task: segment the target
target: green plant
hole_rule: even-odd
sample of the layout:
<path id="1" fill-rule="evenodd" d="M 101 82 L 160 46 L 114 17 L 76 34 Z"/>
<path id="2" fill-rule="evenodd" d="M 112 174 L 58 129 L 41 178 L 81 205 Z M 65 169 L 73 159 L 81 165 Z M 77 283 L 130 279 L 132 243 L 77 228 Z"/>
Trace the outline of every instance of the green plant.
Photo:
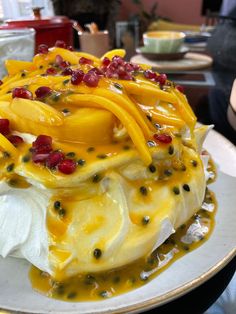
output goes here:
<path id="1" fill-rule="evenodd" d="M 157 11 L 158 6 L 158 2 L 155 2 L 152 6 L 150 10 L 151 11 L 146 11 L 144 7 L 144 4 L 142 0 L 132 0 L 133 4 L 138 5 L 140 14 L 139 12 L 140 19 L 146 21 L 148 23 L 149 23 L 157 19 L 158 18 Z"/>

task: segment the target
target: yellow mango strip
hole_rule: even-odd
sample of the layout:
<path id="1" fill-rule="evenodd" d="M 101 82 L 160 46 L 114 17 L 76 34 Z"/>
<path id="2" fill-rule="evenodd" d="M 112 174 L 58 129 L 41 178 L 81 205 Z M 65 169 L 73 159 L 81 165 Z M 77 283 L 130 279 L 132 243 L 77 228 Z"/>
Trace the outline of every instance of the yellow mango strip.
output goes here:
<path id="1" fill-rule="evenodd" d="M 9 153 L 10 153 L 11 156 L 14 157 L 18 155 L 18 151 L 14 145 L 3 135 L 0 132 L 0 147 L 5 151 Z"/>
<path id="2" fill-rule="evenodd" d="M 5 66 L 9 75 L 13 75 L 21 71 L 31 71 L 35 69 L 36 68 L 33 62 L 24 61 L 16 60 L 6 60 L 5 62 Z"/>
<path id="3" fill-rule="evenodd" d="M 96 88 L 94 94 L 104 97 L 111 100 L 115 102 L 119 105 L 125 110 L 129 112 L 133 117 L 136 121 L 142 130 L 146 138 L 150 138 L 152 134 L 144 118 L 141 113 L 133 102 L 129 100 L 129 99 L 125 94 L 121 95 L 115 92 L 110 91 L 107 89 L 100 88 Z M 144 115 L 147 121 L 149 122 L 145 115 Z M 151 128 L 154 130 L 154 127 Z"/>
<path id="4" fill-rule="evenodd" d="M 0 86 L 0 92 L 2 93 L 3 90 L 6 90 L 6 92 L 8 91 L 8 87 L 10 83 L 14 82 L 21 79 L 21 75 L 22 74 L 18 73 L 12 76 L 6 76 L 4 79 L 6 80 L 2 82 L 4 83 Z"/>
<path id="5" fill-rule="evenodd" d="M 180 92 L 179 90 L 175 89 L 176 95 L 178 95 L 178 97 L 180 97 L 182 101 L 185 105 L 187 109 L 191 114 L 196 121 L 196 117 L 194 112 L 190 105 L 189 105 L 186 95 Z"/>
<path id="6" fill-rule="evenodd" d="M 147 97 L 157 97 L 157 99 L 167 102 L 173 103 L 176 102 L 176 97 L 170 93 L 168 92 L 163 91 L 160 89 L 154 86 L 153 87 L 147 84 L 143 84 L 141 85 L 135 82 L 131 81 L 119 80 L 116 81 L 123 86 L 126 90 L 128 94 L 132 94 L 144 96 L 146 93 Z"/>
<path id="7" fill-rule="evenodd" d="M 10 109 L 20 118 L 29 120 L 43 125 L 50 126 L 60 126 L 62 125 L 64 120 L 64 116 L 58 111 L 52 107 L 44 103 L 39 101 L 35 101 L 27 99 L 18 98 L 14 98 L 10 104 Z"/>
<path id="8" fill-rule="evenodd" d="M 180 97 L 176 90 L 172 89 L 174 90 L 171 90 L 171 93 L 176 96 L 176 101 L 172 103 L 176 108 L 179 111 L 180 115 L 190 128 L 192 131 L 196 123 L 196 116 L 193 114 L 191 109 L 188 103 L 183 102 L 183 101 Z"/>
<path id="9" fill-rule="evenodd" d="M 105 57 L 111 60 L 114 56 L 119 56 L 123 58 L 126 54 L 126 51 L 123 49 L 115 49 L 111 50 L 105 53 L 101 58 L 102 61 Z"/>
<path id="10" fill-rule="evenodd" d="M 10 102 L 12 98 L 12 97 L 11 93 L 10 93 L 0 96 L 0 101 L 9 101 Z"/>
<path id="11" fill-rule="evenodd" d="M 100 65 L 101 64 L 101 60 L 93 55 L 88 53 L 82 52 L 74 52 L 75 55 L 80 58 L 82 57 L 86 57 L 85 58 L 93 60 L 96 64 Z"/>
<path id="12" fill-rule="evenodd" d="M 164 114 L 156 111 L 157 110 L 149 110 L 154 121 L 158 123 L 168 125 L 175 126 L 179 128 L 182 128 L 185 124 L 185 122 L 183 120 L 176 117 L 175 116 L 167 115 Z"/>
<path id="13" fill-rule="evenodd" d="M 119 119 L 126 129 L 129 135 L 140 154 L 145 164 L 148 165 L 152 162 L 152 159 L 150 153 L 146 144 L 146 141 L 141 130 L 136 122 L 132 116 L 128 112 L 112 101 L 103 97 L 95 95 L 87 94 L 79 94 L 75 95 L 70 95 L 65 98 L 65 103 L 74 104 L 80 106 L 93 107 L 94 105 L 99 108 L 103 108 L 111 112 Z"/>
<path id="14" fill-rule="evenodd" d="M 64 60 L 69 62 L 73 65 L 74 64 L 78 64 L 79 60 L 79 57 L 73 52 L 66 49 L 57 47 L 52 47 L 54 48 L 50 48 L 48 53 L 46 54 L 38 54 L 34 56 L 33 60 L 33 64 L 37 67 L 41 66 L 39 65 L 43 65 L 45 66 L 49 64 L 50 63 L 54 62 L 57 55 L 60 55 L 63 59 Z"/>
<path id="15" fill-rule="evenodd" d="M 53 89 L 55 84 L 60 83 L 61 83 L 67 78 L 63 76 L 32 76 L 34 77 L 30 77 L 12 82 L 7 87 L 0 90 L 0 95 L 3 95 L 9 92 L 7 91 L 16 87 L 20 87 L 25 85 L 36 84 L 39 86 L 37 87 L 43 86 L 47 86 L 52 88 Z"/>

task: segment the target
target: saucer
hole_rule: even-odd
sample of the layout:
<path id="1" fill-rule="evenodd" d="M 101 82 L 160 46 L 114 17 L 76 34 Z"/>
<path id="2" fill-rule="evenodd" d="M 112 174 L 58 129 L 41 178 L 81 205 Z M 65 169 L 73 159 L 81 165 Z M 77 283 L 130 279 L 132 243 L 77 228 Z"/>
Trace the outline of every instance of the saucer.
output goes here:
<path id="1" fill-rule="evenodd" d="M 145 47 L 143 45 L 142 47 L 138 47 L 136 50 L 137 53 L 140 54 L 146 58 L 150 60 L 175 60 L 182 59 L 184 56 L 189 50 L 189 48 L 185 47 L 186 46 L 181 47 L 179 51 L 175 52 L 167 53 L 163 53 L 151 52 L 145 51 Z"/>

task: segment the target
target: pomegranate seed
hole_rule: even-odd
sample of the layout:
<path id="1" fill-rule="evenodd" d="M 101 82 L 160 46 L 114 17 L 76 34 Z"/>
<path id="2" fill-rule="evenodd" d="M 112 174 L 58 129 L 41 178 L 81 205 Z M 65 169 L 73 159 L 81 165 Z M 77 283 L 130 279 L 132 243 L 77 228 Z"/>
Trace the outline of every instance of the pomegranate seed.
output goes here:
<path id="1" fill-rule="evenodd" d="M 66 49 L 70 51 L 74 51 L 74 48 L 71 46 L 67 46 L 67 48 Z"/>
<path id="2" fill-rule="evenodd" d="M 57 40 L 55 43 L 55 47 L 66 48 L 66 43 L 65 42 L 61 40 Z"/>
<path id="3" fill-rule="evenodd" d="M 42 44 L 38 46 L 38 53 L 43 54 L 47 54 L 49 50 L 47 49 L 49 49 L 47 45 L 43 44 Z"/>
<path id="4" fill-rule="evenodd" d="M 4 83 L 2 82 L 4 81 L 0 80 L 0 86 Z"/>
<path id="5" fill-rule="evenodd" d="M 49 153 L 52 151 L 52 138 L 50 136 L 44 135 L 39 135 L 36 139 L 32 144 L 32 146 L 35 152 L 38 153 L 42 154 Z"/>
<path id="6" fill-rule="evenodd" d="M 82 56 L 79 60 L 79 64 L 83 65 L 88 64 L 90 65 L 93 64 L 93 60 L 83 57 Z"/>
<path id="7" fill-rule="evenodd" d="M 73 70 L 70 68 L 65 68 L 61 73 L 61 75 L 65 76 L 70 75 L 74 74 L 73 73 Z"/>
<path id="8" fill-rule="evenodd" d="M 17 88 L 14 88 L 12 92 L 12 97 L 14 98 L 18 97 L 16 98 L 32 99 L 33 99 L 33 96 L 31 92 L 25 88 L 21 87 Z"/>
<path id="9" fill-rule="evenodd" d="M 102 64 L 103 66 L 107 67 L 111 62 L 106 56 L 104 59 L 103 57 Z"/>
<path id="10" fill-rule="evenodd" d="M 150 70 L 146 70 L 145 72 L 144 70 L 144 76 L 148 79 L 155 79 L 157 76 L 158 75 L 154 72 Z"/>
<path id="11" fill-rule="evenodd" d="M 9 124 L 10 124 L 8 119 L 0 119 L 0 133 L 4 135 L 6 135 L 10 133 Z"/>
<path id="12" fill-rule="evenodd" d="M 132 72 L 134 69 L 133 64 L 129 63 L 126 63 L 125 66 L 125 70 L 128 72 Z"/>
<path id="13" fill-rule="evenodd" d="M 57 166 L 64 158 L 64 154 L 61 152 L 51 152 L 48 156 L 46 160 L 46 166 L 49 168 L 53 168 Z"/>
<path id="14" fill-rule="evenodd" d="M 126 76 L 124 75 L 128 72 L 126 72 L 124 67 L 122 66 L 120 66 L 117 71 L 118 75 L 121 76 Z"/>
<path id="15" fill-rule="evenodd" d="M 166 144 L 168 144 L 172 142 L 172 137 L 169 135 L 165 133 L 161 134 L 154 134 L 154 136 L 153 137 L 156 142 L 160 142 Z"/>
<path id="16" fill-rule="evenodd" d="M 35 163 L 45 163 L 45 162 L 47 159 L 49 155 L 49 153 L 33 153 L 32 157 L 32 161 Z"/>
<path id="17" fill-rule="evenodd" d="M 20 144 L 24 142 L 22 138 L 22 137 L 15 135 L 10 135 L 8 138 L 8 139 L 14 146 L 18 146 Z"/>
<path id="18" fill-rule="evenodd" d="M 140 70 L 140 66 L 137 64 L 133 64 L 132 62 L 133 70 L 133 71 L 137 71 Z"/>
<path id="19" fill-rule="evenodd" d="M 60 65 L 59 65 L 61 69 L 64 69 L 71 65 L 70 62 L 66 61 L 62 61 Z"/>
<path id="20" fill-rule="evenodd" d="M 58 167 L 59 171 L 65 174 L 72 174 L 76 169 L 76 162 L 73 160 L 69 159 L 65 159 L 61 161 L 58 165 Z"/>
<path id="21" fill-rule="evenodd" d="M 75 85 L 79 85 L 82 81 L 84 76 L 84 72 L 81 70 L 76 70 L 78 71 L 74 71 L 72 74 L 71 79 L 71 84 Z"/>
<path id="22" fill-rule="evenodd" d="M 166 82 L 167 78 L 166 74 L 159 74 L 161 75 L 157 76 L 155 80 L 161 85 L 164 85 Z"/>
<path id="23" fill-rule="evenodd" d="M 38 88 L 35 92 L 36 97 L 41 99 L 47 96 L 52 93 L 52 89 L 46 86 L 42 86 Z"/>
<path id="24" fill-rule="evenodd" d="M 126 62 L 123 60 L 124 59 L 119 56 L 114 56 L 112 59 L 112 64 L 113 62 L 119 64 L 117 65 L 122 65 Z"/>
<path id="25" fill-rule="evenodd" d="M 115 71 L 110 68 L 108 68 L 106 72 L 106 77 L 111 78 L 113 78 L 118 79 L 119 77 L 119 76 Z"/>
<path id="26" fill-rule="evenodd" d="M 97 75 L 103 76 L 103 72 L 99 69 L 96 67 L 93 68 L 88 71 L 88 73 L 93 73 Z"/>
<path id="27" fill-rule="evenodd" d="M 56 65 L 60 65 L 63 61 L 63 59 L 60 55 L 56 55 L 55 60 Z"/>
<path id="28" fill-rule="evenodd" d="M 184 93 L 184 87 L 181 85 L 176 85 L 176 89 L 180 91 L 182 93 Z"/>
<path id="29" fill-rule="evenodd" d="M 43 145 L 52 145 L 52 138 L 50 136 L 44 135 L 39 135 L 33 143 L 33 147 L 37 147 Z"/>
<path id="30" fill-rule="evenodd" d="M 46 70 L 46 74 L 50 75 L 54 75 L 57 74 L 57 70 L 55 68 L 51 67 L 52 68 L 49 68 Z"/>
<path id="31" fill-rule="evenodd" d="M 84 83 L 88 86 L 91 87 L 97 87 L 99 82 L 99 76 L 94 73 L 89 73 L 89 72 L 85 74 L 83 78 Z"/>

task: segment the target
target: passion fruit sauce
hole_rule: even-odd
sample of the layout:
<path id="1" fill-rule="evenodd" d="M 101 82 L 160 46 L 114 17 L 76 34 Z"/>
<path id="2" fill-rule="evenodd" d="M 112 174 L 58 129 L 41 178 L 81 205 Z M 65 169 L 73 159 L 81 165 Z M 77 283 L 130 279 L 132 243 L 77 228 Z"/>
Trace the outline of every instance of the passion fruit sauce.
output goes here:
<path id="1" fill-rule="evenodd" d="M 137 288 L 145 284 L 154 278 L 183 255 L 187 254 L 201 245 L 208 239 L 214 227 L 216 207 L 216 200 L 214 194 L 207 187 L 204 201 L 201 208 L 187 223 L 183 225 L 149 256 L 126 266 L 115 270 L 101 273 L 80 274 L 70 278 L 62 282 L 55 281 L 50 275 L 32 266 L 29 274 L 32 286 L 37 291 L 49 297 L 66 301 L 95 301 L 115 296 Z"/>

